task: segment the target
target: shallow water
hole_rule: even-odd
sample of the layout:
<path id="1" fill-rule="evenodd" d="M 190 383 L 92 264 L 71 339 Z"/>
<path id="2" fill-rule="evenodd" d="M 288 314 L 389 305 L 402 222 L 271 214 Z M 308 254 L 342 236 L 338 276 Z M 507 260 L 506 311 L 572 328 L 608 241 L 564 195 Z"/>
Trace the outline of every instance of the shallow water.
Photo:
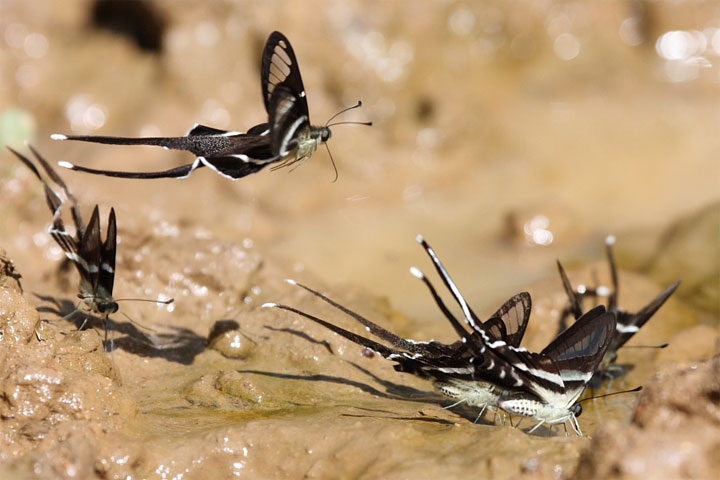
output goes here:
<path id="1" fill-rule="evenodd" d="M 553 337 L 564 297 L 553 261 L 562 259 L 574 283 L 608 282 L 602 239 L 614 232 L 621 272 L 621 306 L 636 311 L 676 278 L 696 278 L 706 289 L 680 289 L 632 343 L 672 345 L 663 351 L 627 350 L 619 359 L 636 367 L 612 385 L 613 390 L 641 385 L 671 365 L 703 360 L 716 352 L 718 317 L 712 299 L 718 298 L 717 267 L 705 270 L 717 256 L 717 213 L 718 142 L 716 14 L 711 5 L 641 4 L 635 11 L 622 2 L 493 5 L 437 3 L 421 9 L 413 4 L 346 2 L 268 6 L 250 2 L 158 3 L 168 25 L 162 53 L 143 52 L 116 34 L 87 26 L 89 2 L 77 0 L 60 9 L 48 2 L 5 3 L 2 18 L 2 141 L 20 148 L 27 138 L 51 161 L 65 160 L 97 168 L 162 169 L 193 160 L 188 155 L 156 149 L 50 142 L 53 132 L 122 135 L 182 135 L 194 122 L 241 130 L 264 119 L 258 79 L 259 52 L 268 33 L 277 28 L 290 38 L 299 60 L 315 124 L 361 97 L 366 105 L 347 118 L 374 121 L 374 127 L 337 126 L 329 143 L 341 174 L 336 184 L 324 150 L 292 173 L 265 171 L 234 183 L 202 169 L 187 180 L 127 181 L 61 171 L 87 213 L 95 203 L 118 211 L 119 237 L 116 298 L 176 298 L 170 307 L 126 302 L 120 308 L 150 332 L 117 315 L 111 325 L 118 347 L 110 361 L 99 350 L 102 325 L 78 337 L 73 325 L 44 310 L 48 338 L 23 352 L 27 367 L 48 366 L 66 371 L 66 387 L 86 403 L 61 423 L 40 417 L 34 421 L 51 434 L 16 444 L 1 459 L 19 471 L 37 464 L 41 476 L 63 476 L 59 439 L 82 433 L 93 440 L 73 451 L 75 465 L 93 475 L 174 478 L 216 474 L 252 477 L 413 477 L 442 472 L 447 478 L 477 474 L 499 479 L 534 474 L 555 478 L 571 475 L 587 438 L 530 436 L 512 428 L 473 424 L 475 411 L 437 409 L 451 403 L 434 393 L 427 382 L 394 372 L 389 361 L 363 357 L 359 347 L 289 314 L 258 308 L 269 300 L 294 305 L 350 329 L 353 322 L 281 281 L 289 276 L 319 288 L 377 322 L 415 339 L 455 340 L 423 286 L 407 272 L 413 264 L 430 274 L 433 268 L 414 239 L 419 232 L 432 244 L 477 312 L 488 315 L 517 291 L 530 290 L 535 304 L 525 344 L 539 350 Z M 39 184 L 13 157 L 2 153 L 0 243 L 22 274 L 26 300 L 36 307 L 49 305 L 35 294 L 59 299 L 64 315 L 75 301 L 76 272 L 58 270 L 61 253 L 46 233 L 49 217 Z M 631 420 L 637 394 L 592 401 L 578 420 L 590 437 L 600 425 Z M 240 329 L 211 349 L 205 340 L 217 321 L 236 322 Z M 676 221 L 705 207 L 707 212 L 696 229 Z M 107 390 L 94 394 L 81 372 L 91 371 Z M 679 43 L 693 50 L 692 58 L 671 59 Z M 62 348 L 76 353 L 65 364 L 54 357 Z M 704 51 L 695 30 L 706 32 Z M 138 342 L 148 336 L 157 343 L 152 347 Z M 689 35 L 663 36 L 681 29 Z M 701 233 L 668 236 L 672 231 Z"/>

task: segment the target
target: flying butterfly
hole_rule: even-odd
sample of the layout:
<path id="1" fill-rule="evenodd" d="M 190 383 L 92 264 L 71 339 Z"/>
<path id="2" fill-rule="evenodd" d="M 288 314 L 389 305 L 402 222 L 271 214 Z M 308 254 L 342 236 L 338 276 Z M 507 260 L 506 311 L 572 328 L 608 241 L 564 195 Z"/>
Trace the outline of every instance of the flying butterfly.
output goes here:
<path id="1" fill-rule="evenodd" d="M 167 178 L 188 178 L 197 168 L 208 167 L 223 176 L 235 180 L 257 172 L 269 165 L 274 169 L 292 165 L 309 159 L 321 144 L 325 144 L 331 137 L 330 126 L 352 123 L 371 126 L 371 122 L 330 122 L 343 112 L 362 106 L 360 102 L 335 114 L 322 126 L 313 126 L 310 122 L 306 95 L 295 54 L 289 41 L 282 33 L 275 31 L 269 36 L 263 51 L 261 71 L 261 83 L 263 98 L 269 121 L 254 126 L 246 132 L 228 131 L 197 124 L 183 137 L 155 137 L 139 138 L 53 134 L 51 138 L 58 140 L 72 140 L 115 145 L 138 145 L 161 146 L 167 149 L 189 151 L 197 157 L 193 163 L 163 171 L 147 172 L 132 172 L 91 169 L 67 162 L 59 162 L 60 166 L 78 171 L 114 177 L 144 179 Z M 336 181 L 338 174 L 334 161 L 330 154 Z"/>
<path id="2" fill-rule="evenodd" d="M 617 317 L 616 331 L 607 350 L 606 356 L 601 363 L 596 377 L 593 381 L 594 385 L 602 383 L 603 378 L 613 378 L 623 375 L 628 368 L 614 364 L 617 358 L 617 353 L 663 305 L 679 286 L 679 280 L 674 283 L 660 293 L 644 307 L 635 313 L 626 311 L 618 305 L 619 282 L 616 263 L 613 251 L 615 236 L 607 236 L 606 241 L 606 252 L 612 284 L 612 288 L 602 286 L 592 288 L 582 285 L 574 289 L 564 269 L 558 260 L 557 265 L 564 289 L 568 298 L 568 305 L 561 315 L 560 324 L 562 330 L 567 316 L 571 314 L 577 320 L 583 313 L 583 300 L 587 298 L 608 297 L 607 310 L 615 313 Z M 659 346 L 662 348 L 668 344 Z"/>
<path id="3" fill-rule="evenodd" d="M 7 148 L 24 164 L 30 169 L 43 185 L 47 204 L 53 216 L 50 234 L 76 268 L 80 276 L 80 281 L 78 298 L 92 312 L 102 316 L 105 327 L 105 343 L 112 351 L 112 340 L 108 344 L 108 316 L 119 311 L 118 303 L 112 296 L 114 283 L 117 242 L 117 232 L 116 217 L 113 207 L 110 211 L 106 233 L 104 242 L 102 238 L 99 211 L 97 204 L 93 209 L 90 221 L 84 226 L 77 202 L 60 176 L 55 172 L 47 161 L 32 147 L 28 147 L 51 181 L 61 189 L 70 205 L 71 213 L 75 227 L 75 237 L 67 232 L 61 216 L 64 201 L 50 186 L 30 159 L 10 147 Z M 166 304 L 171 303 L 173 299 L 156 302 Z"/>

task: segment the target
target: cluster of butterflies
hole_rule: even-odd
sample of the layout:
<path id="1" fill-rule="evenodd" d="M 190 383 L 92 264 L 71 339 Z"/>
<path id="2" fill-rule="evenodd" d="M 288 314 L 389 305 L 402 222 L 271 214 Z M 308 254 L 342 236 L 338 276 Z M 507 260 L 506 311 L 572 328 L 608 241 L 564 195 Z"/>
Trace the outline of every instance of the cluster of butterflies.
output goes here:
<path id="1" fill-rule="evenodd" d="M 392 347 L 361 336 L 287 305 L 268 303 L 263 307 L 275 307 L 301 315 L 396 363 L 395 369 L 429 379 L 441 393 L 462 403 L 480 408 L 479 419 L 487 409 L 533 418 L 539 422 L 528 432 L 533 432 L 543 425 L 569 424 L 578 435 L 583 435 L 577 419 L 582 410 L 579 399 L 589 385 L 623 373 L 623 368 L 615 364 L 616 353 L 662 305 L 678 286 L 678 281 L 637 313 L 624 312 L 617 304 L 617 274 L 610 241 L 607 248 L 613 284 L 607 307 L 600 305 L 583 312 L 583 299 L 605 295 L 599 289 L 573 288 L 562 266 L 558 265 L 569 301 L 561 319 L 562 325 L 570 314 L 577 320 L 538 354 L 520 346 L 531 312 L 531 297 L 525 292 L 513 296 L 490 319 L 483 321 L 473 312 L 433 250 L 421 236 L 418 241 L 430 257 L 440 277 L 462 310 L 462 322 L 453 315 L 429 279 L 415 266 L 410 272 L 424 282 L 439 308 L 459 336 L 459 340 L 449 345 L 435 341 L 423 342 L 402 338 L 308 287 L 289 280 L 360 322 L 371 333 Z M 245 133 L 196 125 L 183 137 L 129 138 L 125 137 L 52 135 L 55 140 L 73 140 L 116 145 L 151 145 L 192 152 L 196 157 L 193 163 L 164 171 L 140 172 L 98 170 L 63 162 L 58 165 L 77 171 L 123 178 L 188 178 L 197 168 L 208 167 L 233 181 L 272 165 L 274 169 L 304 162 L 331 137 L 330 126 L 346 123 L 371 125 L 358 122 L 329 123 L 340 114 L 361 106 L 361 102 L 338 113 L 321 127 L 310 125 L 306 96 L 295 55 L 287 37 L 274 31 L 266 42 L 262 58 L 261 83 L 268 121 L 252 127 Z M 106 236 L 103 242 L 97 204 L 86 227 L 83 222 L 76 201 L 61 178 L 38 152 L 29 147 L 49 180 L 45 179 L 33 162 L 15 150 L 10 149 L 44 185 L 46 200 L 52 214 L 50 233 L 80 274 L 80 299 L 90 311 L 103 316 L 107 346 L 108 316 L 118 311 L 118 303 L 112 296 L 115 268 L 117 226 L 114 209 L 110 211 Z M 75 229 L 74 236 L 67 232 L 61 214 L 65 201 L 69 201 Z"/>
<path id="2" fill-rule="evenodd" d="M 286 281 L 307 291 L 348 315 L 365 327 L 368 332 L 391 345 L 386 345 L 354 333 L 288 305 L 266 303 L 263 307 L 287 310 L 313 321 L 395 363 L 394 369 L 431 380 L 437 391 L 457 401 L 452 406 L 463 404 L 481 408 L 476 421 L 490 408 L 497 414 L 499 409 L 509 414 L 535 419 L 538 423 L 527 432 L 533 433 L 541 426 L 562 424 L 567 432 L 566 422 L 581 437 L 582 431 L 577 419 L 582 410 L 580 398 L 588 386 L 599 386 L 605 378 L 612 378 L 623 374 L 627 367 L 616 365 L 617 351 L 641 328 L 675 291 L 680 282 L 675 282 L 636 314 L 625 311 L 617 305 L 618 282 L 611 237 L 606 246 L 613 285 L 612 290 L 606 287 L 573 289 L 563 268 L 558 261 L 560 273 L 568 298 L 568 306 L 562 315 L 562 321 L 571 313 L 576 320 L 539 353 L 529 351 L 520 345 L 531 314 L 531 298 L 528 292 L 519 293 L 508 300 L 486 321 L 482 321 L 471 308 L 432 248 L 422 237 L 416 239 L 428 254 L 441 279 L 462 311 L 462 322 L 451 312 L 430 280 L 416 266 L 410 269 L 411 273 L 425 284 L 437 305 L 460 338 L 450 345 L 433 340 L 424 342 L 403 338 L 343 306 L 315 290 L 292 280 Z M 587 297 L 597 296 L 609 292 L 608 307 L 600 305 L 583 312 L 582 301 Z"/>

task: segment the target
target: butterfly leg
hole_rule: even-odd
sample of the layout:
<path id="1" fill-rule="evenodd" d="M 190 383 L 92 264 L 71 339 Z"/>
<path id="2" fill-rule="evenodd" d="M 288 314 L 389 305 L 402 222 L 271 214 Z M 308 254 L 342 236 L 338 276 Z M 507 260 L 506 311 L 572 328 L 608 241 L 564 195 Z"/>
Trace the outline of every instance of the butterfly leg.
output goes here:
<path id="1" fill-rule="evenodd" d="M 500 425 L 504 426 L 506 422 L 506 417 L 504 413 L 498 409 L 497 409 L 495 410 L 494 411 L 494 417 L 493 422 L 496 423 L 497 419 L 498 415 L 499 416 L 501 420 Z"/>
<path id="2" fill-rule="evenodd" d="M 78 327 L 78 331 L 79 331 L 83 330 L 86 325 L 88 321 L 88 317 L 86 316 L 83 320 L 82 324 Z"/>
<path id="3" fill-rule="evenodd" d="M 487 403 L 483 405 L 483 406 L 473 423 L 477 424 L 477 423 L 482 417 L 488 407 L 488 405 Z"/>
<path id="4" fill-rule="evenodd" d="M 297 165 L 296 165 L 291 168 L 290 168 L 288 173 L 290 173 L 292 172 L 304 163 L 310 157 L 306 156 L 287 164 L 289 166 L 295 163 L 297 163 Z"/>
<path id="5" fill-rule="evenodd" d="M 566 422 L 563 422 L 563 426 L 565 431 L 565 435 L 566 437 L 570 435 L 569 434 L 567 427 Z"/>
<path id="6" fill-rule="evenodd" d="M 78 301 L 80 302 L 77 302 L 74 309 L 70 312 L 62 317 L 65 320 L 70 320 L 79 310 L 80 312 L 79 307 L 82 302 L 83 301 Z M 86 317 L 85 322 L 88 321 Z"/>
<path id="7" fill-rule="evenodd" d="M 539 427 L 545 423 L 545 420 L 541 420 L 538 424 L 527 432 L 528 433 L 530 434 L 537 430 Z"/>
<path id="8" fill-rule="evenodd" d="M 578 436 L 583 436 L 583 434 L 577 419 L 575 415 L 571 415 L 570 420 L 571 426 Z"/>
<path id="9" fill-rule="evenodd" d="M 108 315 L 105 315 L 104 319 L 105 335 L 105 341 L 104 343 L 106 352 L 114 352 L 114 331 L 108 328 Z M 110 330 L 110 339 L 108 342 L 108 331 Z"/>
<path id="10" fill-rule="evenodd" d="M 34 332 L 36 337 L 39 342 L 42 342 L 43 340 L 38 329 L 38 327 L 41 327 L 41 323 L 44 321 L 39 319 L 34 328 Z"/>
<path id="11" fill-rule="evenodd" d="M 442 409 L 450 409 L 455 407 L 465 402 L 466 400 L 464 399 L 462 399 L 448 406 L 442 407 Z"/>

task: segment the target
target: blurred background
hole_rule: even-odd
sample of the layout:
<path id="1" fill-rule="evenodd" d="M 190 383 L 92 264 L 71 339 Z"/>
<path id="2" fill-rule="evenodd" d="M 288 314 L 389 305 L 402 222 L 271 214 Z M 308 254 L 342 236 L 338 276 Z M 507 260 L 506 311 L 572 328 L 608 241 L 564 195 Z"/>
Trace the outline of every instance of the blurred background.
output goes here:
<path id="1" fill-rule="evenodd" d="M 375 123 L 372 127 L 337 126 L 329 144 L 341 175 L 335 184 L 328 154 L 323 148 L 297 170 L 264 171 L 232 183 L 204 168 L 186 180 L 121 180 L 66 171 L 60 172 L 88 211 L 93 203 L 117 209 L 121 241 L 120 282 L 143 279 L 143 262 L 151 254 L 142 239 L 190 236 L 200 242 L 211 239 L 251 248 L 287 276 L 310 275 L 326 286 L 350 284 L 391 299 L 394 306 L 421 322 L 432 320 L 431 300 L 406 270 L 412 265 L 431 269 L 414 237 L 421 232 L 432 244 L 472 302 L 489 308 L 536 280 L 554 277 L 556 257 L 573 267 L 603 258 L 603 237 L 615 233 L 620 268 L 644 273 L 661 287 L 683 277 L 680 295 L 698 307 L 706 318 L 717 320 L 720 258 L 720 161 L 720 5 L 714 2 L 652 1 L 437 1 L 433 2 L 305 1 L 74 1 L 4 0 L 0 3 L 0 144 L 22 149 L 28 140 L 52 162 L 64 160 L 95 168 L 154 171 L 192 162 L 191 154 L 148 147 L 120 147 L 50 141 L 50 133 L 132 136 L 181 136 L 195 123 L 241 131 L 267 119 L 260 93 L 259 67 L 263 44 L 271 31 L 280 29 L 293 44 L 306 88 L 313 124 L 322 124 L 336 112 L 362 98 L 364 106 L 344 118 Z M 38 182 L 5 150 L 0 155 L 0 241 L 33 290 L 40 289 L 62 254 L 46 233 L 49 218 Z M 196 255 L 193 244 L 175 243 L 165 254 L 176 258 L 179 277 L 169 272 L 143 287 L 150 296 L 181 282 L 183 261 Z M 185 295 L 207 296 L 224 290 L 199 277 L 185 282 Z M 129 236 L 137 249 L 127 250 Z"/>
<path id="2" fill-rule="evenodd" d="M 299 478 L 425 478 L 569 478 L 665 477 L 716 478 L 719 363 L 700 362 L 718 353 L 720 305 L 720 3 L 680 1 L 373 1 L 367 0 L 219 1 L 0 0 L 0 143 L 27 152 L 28 140 L 51 162 L 66 161 L 104 170 L 158 171 L 193 162 L 192 154 L 153 148 L 51 141 L 51 133 L 127 136 L 183 136 L 195 122 L 240 132 L 267 119 L 259 85 L 262 48 L 271 31 L 280 30 L 293 42 L 314 125 L 361 99 L 365 104 L 341 119 L 373 122 L 373 126 L 337 125 L 329 145 L 340 173 L 337 182 L 325 148 L 294 171 L 268 169 L 234 182 L 202 168 L 185 180 L 122 180 L 63 170 L 59 172 L 79 200 L 86 220 L 94 204 L 99 204 L 104 226 L 111 206 L 117 211 L 119 237 L 114 298 L 176 299 L 170 306 L 126 302 L 107 324 L 119 347 L 110 355 L 103 354 L 101 318 L 79 333 L 75 323 L 57 318 L 72 311 L 79 279 L 47 232 L 51 219 L 39 181 L 4 148 L 0 148 L 0 264 L 10 276 L 3 249 L 23 278 L 24 298 L 39 310 L 43 323 L 7 283 L 0 284 L 0 322 L 6 321 L 0 417 L 6 427 L 0 452 L 0 478 L 10 461 L 41 478 Z M 621 280 L 620 306 L 635 312 L 678 278 L 682 286 L 632 344 L 671 346 L 662 350 L 626 349 L 619 358 L 635 368 L 607 391 L 646 385 L 646 392 L 586 403 L 580 422 L 588 437 L 541 439 L 516 429 L 475 426 L 476 410 L 463 418 L 428 401 L 430 384 L 411 375 L 398 375 L 386 361 L 297 316 L 258 307 L 265 302 L 288 303 L 357 332 L 362 330 L 325 304 L 282 282 L 287 276 L 306 282 L 399 334 L 420 340 L 456 341 L 423 285 L 407 272 L 415 264 L 437 282 L 428 258 L 414 240 L 419 232 L 432 244 L 476 312 L 487 316 L 512 295 L 526 289 L 533 295 L 533 316 L 522 344 L 537 351 L 557 332 L 557 319 L 566 302 L 554 261 L 562 260 L 574 285 L 608 283 L 603 240 L 614 233 Z"/>

